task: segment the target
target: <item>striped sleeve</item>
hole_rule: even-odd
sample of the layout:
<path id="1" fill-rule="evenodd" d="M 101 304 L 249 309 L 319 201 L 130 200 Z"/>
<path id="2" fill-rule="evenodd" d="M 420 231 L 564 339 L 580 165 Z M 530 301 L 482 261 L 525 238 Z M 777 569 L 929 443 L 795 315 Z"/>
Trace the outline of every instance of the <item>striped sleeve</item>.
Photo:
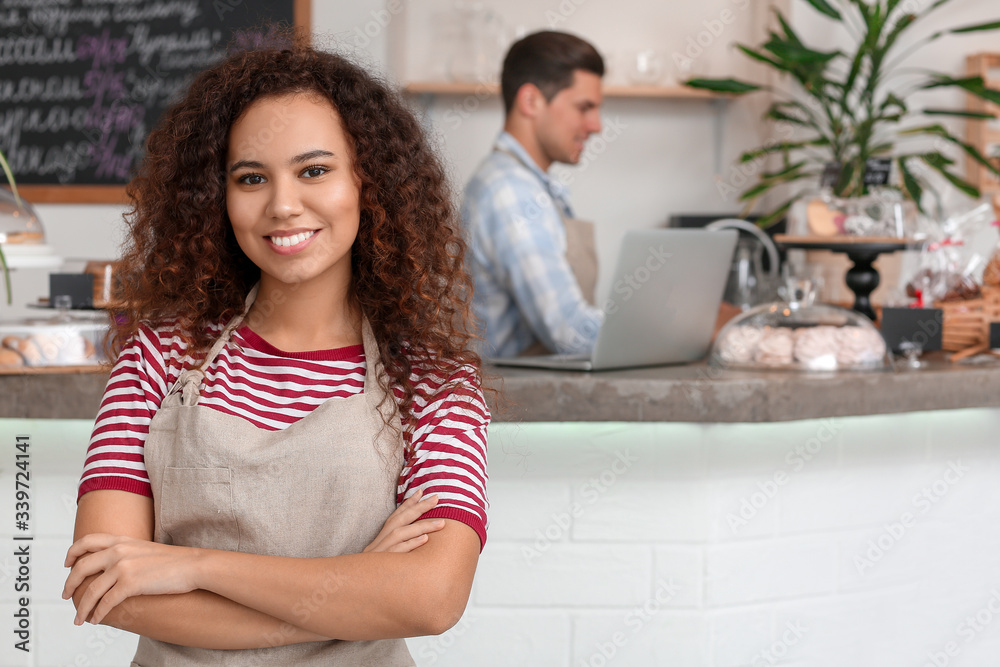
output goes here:
<path id="1" fill-rule="evenodd" d="M 164 363 L 160 339 L 152 330 L 143 327 L 122 351 L 110 375 L 98 413 L 88 450 L 78 492 L 78 499 L 89 491 L 101 489 L 123 490 L 147 496 L 152 495 L 143 457 L 143 449 L 151 419 L 167 391 L 169 379 Z"/>
<path id="2" fill-rule="evenodd" d="M 413 436 L 414 452 L 402 471 L 397 496 L 398 503 L 418 490 L 423 490 L 424 495 L 438 494 L 439 499 L 435 508 L 421 518 L 446 518 L 458 520 L 472 527 L 480 538 L 481 548 L 485 545 L 488 523 L 487 470 L 486 466 L 487 432 L 490 416 L 481 388 L 472 371 L 462 367 L 448 378 L 430 375 L 415 379 L 417 386 L 414 409 L 417 423 Z"/>

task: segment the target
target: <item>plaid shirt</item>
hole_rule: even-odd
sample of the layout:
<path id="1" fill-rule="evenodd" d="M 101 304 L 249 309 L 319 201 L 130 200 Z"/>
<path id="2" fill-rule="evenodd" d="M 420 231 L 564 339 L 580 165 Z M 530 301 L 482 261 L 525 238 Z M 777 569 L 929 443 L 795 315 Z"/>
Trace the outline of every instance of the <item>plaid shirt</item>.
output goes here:
<path id="1" fill-rule="evenodd" d="M 591 353 L 603 318 L 601 311 L 586 302 L 566 259 L 566 235 L 562 217 L 573 217 L 565 187 L 543 172 L 513 136 L 504 131 L 497 140 L 493 151 L 480 165 L 465 189 L 461 215 L 469 241 L 468 263 L 475 285 L 473 308 L 487 345 L 483 353 L 488 357 L 509 357 L 518 355 L 537 341 L 557 353 Z"/>

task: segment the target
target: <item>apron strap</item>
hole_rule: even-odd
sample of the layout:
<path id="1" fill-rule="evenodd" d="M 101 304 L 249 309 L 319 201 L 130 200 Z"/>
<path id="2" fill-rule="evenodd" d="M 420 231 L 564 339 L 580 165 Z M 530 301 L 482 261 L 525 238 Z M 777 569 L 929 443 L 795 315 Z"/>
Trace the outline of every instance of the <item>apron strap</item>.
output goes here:
<path id="1" fill-rule="evenodd" d="M 204 378 L 205 372 L 210 365 L 214 361 L 231 338 L 232 333 L 244 320 L 255 300 L 259 289 L 259 282 L 252 287 L 246 298 L 243 311 L 229 322 L 207 353 L 202 363 L 196 368 L 186 370 L 182 372 L 167 394 L 169 396 L 180 391 L 182 405 L 196 405 L 200 395 L 200 386 Z"/>
<path id="2" fill-rule="evenodd" d="M 598 263 L 594 226 L 591 222 L 573 218 L 563 218 L 566 234 L 567 246 L 565 255 L 568 263 L 585 300 L 591 306 L 596 306 L 596 290 Z"/>

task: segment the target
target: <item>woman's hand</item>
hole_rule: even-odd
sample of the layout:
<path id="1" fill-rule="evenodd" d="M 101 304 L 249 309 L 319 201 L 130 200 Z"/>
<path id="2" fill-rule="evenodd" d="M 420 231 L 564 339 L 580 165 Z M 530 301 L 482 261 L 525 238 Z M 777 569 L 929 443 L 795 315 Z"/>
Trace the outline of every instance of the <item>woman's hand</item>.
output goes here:
<path id="1" fill-rule="evenodd" d="M 372 542 L 364 549 L 362 553 L 379 552 L 390 552 L 405 553 L 416 549 L 427 541 L 429 533 L 437 531 L 444 527 L 444 519 L 430 519 L 419 521 L 417 519 L 436 505 L 438 498 L 437 494 L 422 498 L 423 490 L 418 490 L 404 501 L 387 519 L 382 529 Z"/>
<path id="2" fill-rule="evenodd" d="M 159 544 L 151 541 L 94 532 L 74 542 L 68 552 L 64 566 L 72 568 L 64 586 L 63 599 L 70 599 L 88 576 L 96 575 L 79 601 L 74 624 L 80 625 L 87 620 L 98 625 L 108 613 L 127 598 L 142 595 L 182 594 L 199 588 L 196 566 L 199 549 Z M 428 534 L 442 529 L 445 524 L 443 519 L 416 520 L 434 507 L 438 499 L 436 494 L 423 499 L 421 491 L 417 491 L 404 501 L 388 518 L 379 533 L 363 552 L 410 552 L 427 542 Z"/>
<path id="3" fill-rule="evenodd" d="M 84 580 L 91 575 L 98 575 L 91 583 L 79 602 L 74 623 L 79 626 L 88 619 L 96 625 L 115 607 L 127 598 L 142 595 L 179 594 L 197 589 L 194 564 L 198 549 L 159 544 L 151 541 L 94 532 L 77 540 L 69 549 L 64 566 L 72 568 L 64 586 L 63 599 L 70 599 Z"/>

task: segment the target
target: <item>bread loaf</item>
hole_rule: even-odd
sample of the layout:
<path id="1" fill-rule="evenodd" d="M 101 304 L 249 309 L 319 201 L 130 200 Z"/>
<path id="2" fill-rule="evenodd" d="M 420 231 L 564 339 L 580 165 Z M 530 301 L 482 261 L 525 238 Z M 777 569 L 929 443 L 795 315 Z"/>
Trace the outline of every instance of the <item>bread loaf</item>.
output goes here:
<path id="1" fill-rule="evenodd" d="M 24 359 L 30 365 L 41 365 L 43 358 L 42 352 L 30 338 L 20 338 L 16 345 L 16 350 Z"/>
<path id="2" fill-rule="evenodd" d="M 24 358 L 17 352 L 11 349 L 5 348 L 0 348 L 0 366 L 23 366 L 25 362 Z"/>

